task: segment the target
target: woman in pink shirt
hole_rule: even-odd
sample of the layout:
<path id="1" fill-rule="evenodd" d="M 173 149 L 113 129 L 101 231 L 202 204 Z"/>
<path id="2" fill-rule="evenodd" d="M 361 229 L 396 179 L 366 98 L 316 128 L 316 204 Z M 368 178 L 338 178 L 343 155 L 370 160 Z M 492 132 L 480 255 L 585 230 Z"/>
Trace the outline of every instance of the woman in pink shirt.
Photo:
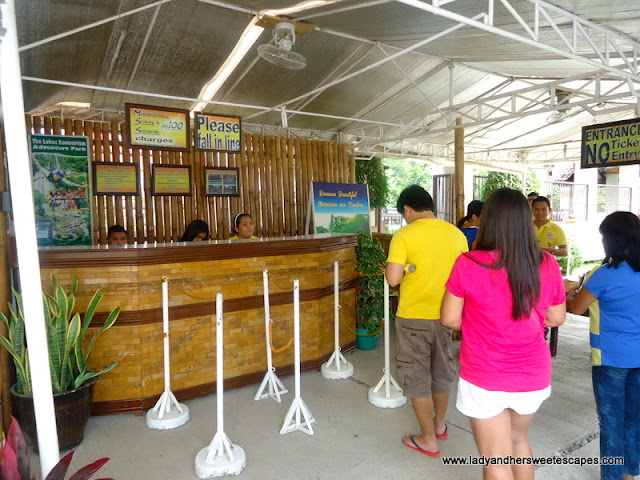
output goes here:
<path id="1" fill-rule="evenodd" d="M 544 328 L 562 325 L 565 318 L 565 295 L 563 282 L 556 259 L 538 247 L 534 234 L 528 201 L 520 192 L 509 189 L 499 189 L 490 196 L 483 208 L 483 219 L 476 242 L 476 250 L 462 255 L 457 259 L 447 284 L 441 310 L 441 322 L 445 325 L 462 331 L 459 380 L 456 407 L 469 417 L 479 455 L 486 457 L 532 457 L 527 431 L 536 411 L 550 393 L 551 369 L 550 352 L 543 335 Z M 491 465 L 484 468 L 483 479 L 534 479 L 534 465 Z"/>

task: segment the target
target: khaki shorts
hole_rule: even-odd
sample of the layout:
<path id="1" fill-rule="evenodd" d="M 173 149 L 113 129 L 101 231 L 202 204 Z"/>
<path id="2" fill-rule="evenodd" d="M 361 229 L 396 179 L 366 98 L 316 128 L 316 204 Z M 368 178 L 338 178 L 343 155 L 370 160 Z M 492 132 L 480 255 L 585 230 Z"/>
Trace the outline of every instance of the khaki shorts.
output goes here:
<path id="1" fill-rule="evenodd" d="M 395 316 L 397 353 L 395 357 L 400 385 L 407 397 L 414 398 L 424 398 L 429 397 L 434 393 L 449 393 L 456 372 L 451 350 L 451 337 L 452 329 L 441 324 L 439 320 L 407 319 Z"/>

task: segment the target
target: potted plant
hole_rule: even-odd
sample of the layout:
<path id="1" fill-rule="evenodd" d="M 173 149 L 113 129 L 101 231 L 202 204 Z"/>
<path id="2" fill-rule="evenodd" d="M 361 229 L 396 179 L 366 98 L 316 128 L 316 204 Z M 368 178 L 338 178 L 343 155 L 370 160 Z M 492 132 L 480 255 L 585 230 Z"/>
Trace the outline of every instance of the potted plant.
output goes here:
<path id="1" fill-rule="evenodd" d="M 359 275 L 356 279 L 356 347 L 362 349 L 372 349 L 376 347 L 378 335 L 384 318 L 384 278 L 385 254 L 379 242 L 367 234 L 359 234 L 358 239 L 358 244 L 355 250 L 356 266 L 356 271 Z"/>
<path id="2" fill-rule="evenodd" d="M 90 414 L 94 387 L 98 376 L 111 370 L 117 366 L 117 361 L 98 371 L 88 369 L 90 354 L 99 336 L 113 325 L 119 314 L 119 306 L 110 312 L 101 328 L 93 337 L 85 350 L 85 337 L 97 307 L 103 295 L 99 290 L 95 292 L 82 318 L 79 313 L 75 312 L 75 296 L 78 284 L 77 279 L 72 280 L 71 291 L 67 292 L 58 282 L 53 275 L 53 295 L 43 292 L 44 313 L 57 427 L 60 448 L 65 449 L 80 443 Z M 14 290 L 17 312 L 9 305 L 11 321 L 0 311 L 0 320 L 7 326 L 8 338 L 0 335 L 0 341 L 13 357 L 16 370 L 17 382 L 11 388 L 14 413 L 22 425 L 33 446 L 37 448 L 28 348 L 26 344 L 22 296 Z"/>
<path id="3" fill-rule="evenodd" d="M 0 450 L 0 478 L 4 479 L 21 480 L 36 480 L 31 475 L 29 452 L 25 440 L 24 436 L 16 419 L 12 417 L 11 423 L 7 433 L 6 440 L 3 444 Z M 48 474 L 45 480 L 64 480 L 66 474 L 71 462 L 74 452 L 72 451 L 60 460 Z M 89 480 L 110 458 L 102 458 L 93 463 L 83 467 L 72 475 L 69 480 Z M 104 480 L 113 480 L 111 479 L 101 479 Z"/>

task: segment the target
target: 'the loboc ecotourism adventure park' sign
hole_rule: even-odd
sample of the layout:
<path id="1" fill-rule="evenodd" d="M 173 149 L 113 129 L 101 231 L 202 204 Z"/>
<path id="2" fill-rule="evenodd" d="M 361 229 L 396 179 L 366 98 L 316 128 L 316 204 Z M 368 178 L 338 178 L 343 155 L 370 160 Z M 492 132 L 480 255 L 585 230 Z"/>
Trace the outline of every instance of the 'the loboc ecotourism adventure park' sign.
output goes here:
<path id="1" fill-rule="evenodd" d="M 586 126 L 582 128 L 581 168 L 590 168 L 636 164 L 640 164 L 640 118 L 610 123 Z"/>

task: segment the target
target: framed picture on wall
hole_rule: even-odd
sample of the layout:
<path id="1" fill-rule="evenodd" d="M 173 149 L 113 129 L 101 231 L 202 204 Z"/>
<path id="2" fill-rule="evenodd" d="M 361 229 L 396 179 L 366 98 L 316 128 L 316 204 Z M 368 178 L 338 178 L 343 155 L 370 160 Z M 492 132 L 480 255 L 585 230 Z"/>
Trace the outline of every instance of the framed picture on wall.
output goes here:
<path id="1" fill-rule="evenodd" d="M 204 167 L 204 186 L 205 196 L 240 196 L 239 175 L 239 169 L 232 167 Z"/>
<path id="2" fill-rule="evenodd" d="M 161 196 L 159 195 L 187 196 L 191 195 L 191 165 L 152 165 L 152 195 Z"/>
<path id="3" fill-rule="evenodd" d="M 96 195 L 139 195 L 139 163 L 133 163 L 95 162 L 93 162 L 93 168 L 95 192 Z"/>
<path id="4" fill-rule="evenodd" d="M 191 147 L 189 110 L 125 103 L 125 124 L 126 130 L 125 143 L 128 148 L 133 148 L 189 152 Z"/>

